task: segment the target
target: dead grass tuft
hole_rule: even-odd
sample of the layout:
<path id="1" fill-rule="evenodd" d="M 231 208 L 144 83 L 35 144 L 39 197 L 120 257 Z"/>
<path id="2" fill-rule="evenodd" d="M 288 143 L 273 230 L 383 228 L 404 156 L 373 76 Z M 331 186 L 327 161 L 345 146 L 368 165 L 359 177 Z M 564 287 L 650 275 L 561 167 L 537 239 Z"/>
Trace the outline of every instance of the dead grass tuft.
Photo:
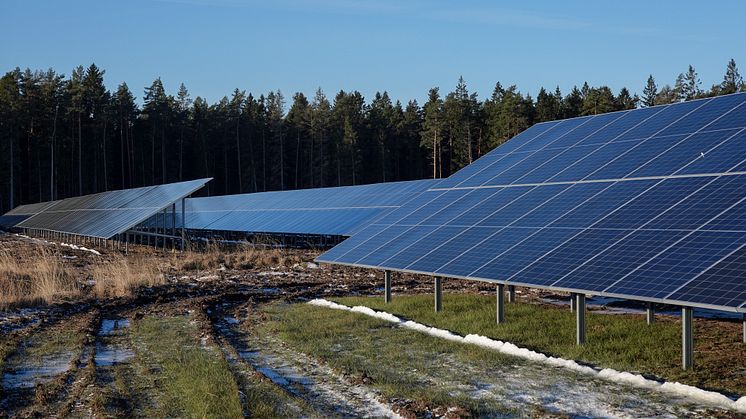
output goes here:
<path id="1" fill-rule="evenodd" d="M 80 295 L 80 289 L 72 274 L 64 265 L 61 253 L 53 249 L 39 246 L 21 256 L 5 250 L 0 250 L 0 310 L 6 310 L 14 307 L 36 305 L 42 303 L 49 304 L 56 300 Z"/>
<path id="2" fill-rule="evenodd" d="M 93 291 L 98 298 L 130 296 L 136 288 L 143 286 L 151 287 L 162 284 L 166 281 L 157 262 L 153 258 L 143 257 L 144 256 L 126 258 L 122 256 L 115 256 L 113 260 L 105 262 L 94 267 L 92 273 L 95 283 Z"/>
<path id="3" fill-rule="evenodd" d="M 178 265 L 181 270 L 203 270 L 216 269 L 223 266 L 229 269 L 238 269 L 247 270 L 256 268 L 289 267 L 302 262 L 302 257 L 287 251 L 283 248 L 246 243 L 233 249 L 225 249 L 215 243 L 210 243 L 204 252 L 198 252 L 190 251 L 181 256 Z"/>

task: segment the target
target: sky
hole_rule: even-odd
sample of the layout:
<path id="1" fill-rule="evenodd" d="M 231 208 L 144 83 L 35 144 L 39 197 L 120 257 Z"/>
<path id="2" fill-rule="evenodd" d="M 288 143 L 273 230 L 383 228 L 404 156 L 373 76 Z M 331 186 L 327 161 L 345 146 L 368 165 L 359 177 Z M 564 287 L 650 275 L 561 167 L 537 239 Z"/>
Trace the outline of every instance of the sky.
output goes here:
<path id="1" fill-rule="evenodd" d="M 566 92 L 574 85 L 607 85 L 616 91 L 624 86 L 640 94 L 650 73 L 660 85 L 670 83 L 691 64 L 698 71 L 705 89 L 721 81 L 729 58 L 734 58 L 746 74 L 746 1 L 578 1 L 308 0 L 3 0 L 0 16 L 0 72 L 16 68 L 53 69 L 68 75 L 75 66 L 93 63 L 106 70 L 105 82 L 111 90 L 124 80 L 141 100 L 143 89 L 160 76 L 169 93 L 175 94 L 180 82 L 185 84 L 193 97 L 200 96 L 213 103 L 237 88 L 257 94 L 280 89 L 288 100 L 299 91 L 311 97 L 318 87 L 331 97 L 340 90 L 359 90 L 369 101 L 376 92 L 386 90 L 396 100 L 416 99 L 422 104 L 430 88 L 438 85 L 443 93 L 452 91 L 461 75 L 482 100 L 490 95 L 497 81 L 535 96 L 541 86 Z"/>

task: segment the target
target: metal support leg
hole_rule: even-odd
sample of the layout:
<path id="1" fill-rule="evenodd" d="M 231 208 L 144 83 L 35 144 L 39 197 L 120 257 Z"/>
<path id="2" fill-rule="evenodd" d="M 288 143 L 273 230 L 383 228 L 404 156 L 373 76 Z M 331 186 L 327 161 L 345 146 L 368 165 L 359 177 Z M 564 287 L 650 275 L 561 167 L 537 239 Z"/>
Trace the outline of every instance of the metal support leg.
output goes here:
<path id="1" fill-rule="evenodd" d="M 505 288 L 504 284 L 498 284 L 496 291 L 497 295 L 496 296 L 496 324 L 500 324 L 504 322 L 504 300 Z"/>
<path id="2" fill-rule="evenodd" d="M 654 305 L 651 301 L 647 303 L 646 314 L 646 321 L 649 326 L 655 322 L 655 318 Z"/>
<path id="3" fill-rule="evenodd" d="M 682 307 L 682 368 L 685 370 L 689 370 L 693 368 L 693 347 L 694 343 L 693 336 L 693 309 L 690 307 Z"/>
<path id="4" fill-rule="evenodd" d="M 183 252 L 185 249 L 186 236 L 185 231 L 185 199 L 182 199 L 181 202 L 181 251 Z"/>
<path id="5" fill-rule="evenodd" d="M 514 303 L 515 301 L 515 286 L 513 285 L 509 285 L 508 288 L 508 302 L 510 303 Z"/>
<path id="6" fill-rule="evenodd" d="M 384 281 L 385 303 L 390 303 L 392 299 L 391 288 L 392 276 L 392 272 L 387 270 L 384 274 Z"/>
<path id="7" fill-rule="evenodd" d="M 575 312 L 576 310 L 576 304 L 577 294 L 575 293 L 570 293 L 570 310 L 571 312 Z"/>
<path id="8" fill-rule="evenodd" d="M 743 343 L 746 343 L 746 313 L 744 313 L 743 316 Z"/>
<path id="9" fill-rule="evenodd" d="M 442 309 L 442 278 L 437 276 L 434 278 L 435 296 L 435 312 L 440 312 Z"/>
<path id="10" fill-rule="evenodd" d="M 576 344 L 581 345 L 585 343 L 586 339 L 586 309 L 585 294 L 575 294 L 576 308 L 575 306 L 576 318 Z"/>

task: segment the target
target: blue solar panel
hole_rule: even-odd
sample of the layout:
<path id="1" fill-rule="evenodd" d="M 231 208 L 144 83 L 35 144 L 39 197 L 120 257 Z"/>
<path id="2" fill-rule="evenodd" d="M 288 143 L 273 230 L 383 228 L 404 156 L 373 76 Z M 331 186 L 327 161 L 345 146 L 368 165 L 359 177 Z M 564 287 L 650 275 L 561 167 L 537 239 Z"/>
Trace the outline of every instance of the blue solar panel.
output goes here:
<path id="1" fill-rule="evenodd" d="M 191 230 L 206 230 L 269 234 L 349 235 L 358 232 L 369 223 L 380 219 L 401 206 L 423 191 L 437 184 L 440 180 L 419 180 L 365 185 L 270 192 L 188 199 L 186 203 L 185 221 L 186 227 Z M 180 224 L 180 212 L 177 208 L 177 217 Z"/>
<path id="2" fill-rule="evenodd" d="M 355 235 L 318 259 L 322 261 L 493 281 L 654 301 L 685 302 L 692 305 L 746 311 L 746 287 L 740 283 L 729 288 L 718 284 L 734 284 L 746 275 L 746 172 L 746 93 L 543 124 L 531 128 L 514 144 L 512 140 L 372 224 L 362 235 Z"/>

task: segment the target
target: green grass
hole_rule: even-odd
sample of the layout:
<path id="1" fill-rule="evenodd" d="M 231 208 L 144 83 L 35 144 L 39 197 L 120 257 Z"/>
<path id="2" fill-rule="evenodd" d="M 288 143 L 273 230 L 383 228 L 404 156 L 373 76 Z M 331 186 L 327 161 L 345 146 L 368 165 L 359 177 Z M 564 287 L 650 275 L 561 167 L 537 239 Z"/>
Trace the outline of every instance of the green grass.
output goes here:
<path id="1" fill-rule="evenodd" d="M 268 320 L 259 326 L 259 333 L 275 335 L 295 350 L 323 360 L 333 368 L 359 378 L 364 375 L 372 379 L 372 384 L 384 397 L 410 399 L 431 406 L 460 407 L 477 416 L 497 411 L 505 413 L 510 411 L 495 401 L 469 397 L 447 382 L 453 380 L 446 368 L 442 368 L 443 362 L 478 364 L 487 367 L 498 367 L 507 363 L 513 364 L 520 362 L 489 350 L 446 341 L 409 330 L 393 328 L 390 323 L 364 316 L 305 304 L 288 305 L 276 302 L 263 308 Z"/>
<path id="2" fill-rule="evenodd" d="M 388 305 L 379 297 L 361 297 L 339 298 L 333 300 L 346 305 L 362 305 L 432 326 L 449 330 L 462 335 L 477 334 L 505 341 L 543 353 L 619 370 L 650 374 L 670 380 L 676 380 L 703 387 L 742 394 L 746 393 L 746 378 L 737 374 L 729 377 L 723 373 L 724 369 L 737 367 L 740 359 L 746 354 L 745 345 L 738 345 L 736 333 L 720 343 L 721 352 L 713 349 L 719 346 L 715 340 L 722 339 L 723 332 L 714 325 L 696 330 L 697 342 L 695 348 L 696 367 L 694 371 L 682 371 L 681 366 L 681 326 L 677 320 L 661 317 L 653 325 L 647 325 L 642 315 L 613 315 L 588 313 L 586 343 L 582 346 L 575 345 L 575 315 L 566 307 L 550 307 L 543 305 L 524 303 L 510 303 L 505 306 L 505 323 L 498 325 L 496 319 L 495 296 L 460 294 L 445 294 L 443 298 L 443 311 L 435 314 L 432 296 L 397 296 Z"/>
<path id="3" fill-rule="evenodd" d="M 231 373 L 227 362 L 221 355 L 218 348 L 208 351 L 200 346 L 198 327 L 187 317 L 147 317 L 133 324 L 131 332 L 139 360 L 153 365 L 147 370 L 159 376 L 157 382 L 162 394 L 158 401 L 158 411 L 155 416 L 164 417 L 216 418 L 237 417 L 243 416 L 238 386 Z"/>

